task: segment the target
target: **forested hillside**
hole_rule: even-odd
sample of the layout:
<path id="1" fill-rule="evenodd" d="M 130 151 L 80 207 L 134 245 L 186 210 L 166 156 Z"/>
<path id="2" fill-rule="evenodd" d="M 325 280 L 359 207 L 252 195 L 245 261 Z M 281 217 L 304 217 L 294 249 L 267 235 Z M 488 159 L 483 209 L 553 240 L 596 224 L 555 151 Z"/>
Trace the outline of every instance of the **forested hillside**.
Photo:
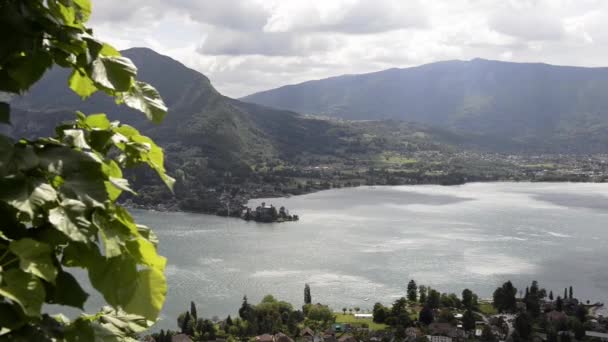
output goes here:
<path id="1" fill-rule="evenodd" d="M 491 136 L 511 142 L 506 147 L 535 152 L 605 152 L 608 145 L 608 99 L 605 95 L 608 90 L 608 68 L 591 68 L 569 67 L 527 63 L 512 63 L 478 59 L 468 61 L 447 61 L 403 69 L 392 69 L 367 74 L 342 76 L 287 86 L 250 95 L 241 100 L 306 113 L 313 113 L 337 118 L 374 120 L 391 118 L 423 123 L 467 133 L 476 133 L 486 137 Z"/>

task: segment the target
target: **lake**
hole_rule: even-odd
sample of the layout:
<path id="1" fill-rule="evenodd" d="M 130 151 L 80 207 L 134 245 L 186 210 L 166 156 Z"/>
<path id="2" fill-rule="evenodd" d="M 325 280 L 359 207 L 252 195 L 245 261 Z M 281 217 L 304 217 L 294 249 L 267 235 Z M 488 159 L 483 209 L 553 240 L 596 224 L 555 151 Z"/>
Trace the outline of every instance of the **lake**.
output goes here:
<path id="1" fill-rule="evenodd" d="M 475 183 L 459 186 L 417 186 L 365 187 L 330 190 L 297 197 L 251 201 L 252 207 L 263 201 L 285 206 L 302 218 L 297 223 L 263 224 L 200 214 L 134 211 L 137 220 L 155 229 L 160 239 L 160 253 L 168 258 L 167 274 L 169 285 L 167 301 L 157 328 L 176 328 L 175 318 L 194 300 L 198 305 L 199 316 L 236 314 L 244 294 L 255 304 L 267 293 L 298 306 L 302 304 L 304 284 L 310 283 L 313 301 L 328 304 L 338 311 L 343 307 L 370 309 L 377 300 L 387 304 L 404 295 L 407 282 L 411 279 L 442 291 L 459 293 L 468 287 L 484 298 L 489 298 L 496 287 L 511 279 L 518 289 L 524 289 L 534 279 L 556 295 L 562 295 L 564 287 L 572 285 L 576 296 L 584 300 L 608 302 L 608 184 L 540 183 Z"/>

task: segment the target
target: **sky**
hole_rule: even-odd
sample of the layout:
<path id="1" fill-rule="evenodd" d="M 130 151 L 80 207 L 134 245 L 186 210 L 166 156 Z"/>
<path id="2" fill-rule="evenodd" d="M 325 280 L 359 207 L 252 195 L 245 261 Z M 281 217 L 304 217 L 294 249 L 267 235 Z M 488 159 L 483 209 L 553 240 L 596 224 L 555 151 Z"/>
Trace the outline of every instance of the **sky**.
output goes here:
<path id="1" fill-rule="evenodd" d="M 235 98 L 284 85 L 345 74 L 365 73 L 391 68 L 403 68 L 444 60 L 482 58 L 517 62 L 540 62 L 562 65 L 590 66 L 608 66 L 608 0 L 93 0 L 93 18 L 90 23 L 96 35 L 121 49 L 132 47 L 148 47 L 171 57 L 208 76 L 216 88 L 224 94 Z"/>

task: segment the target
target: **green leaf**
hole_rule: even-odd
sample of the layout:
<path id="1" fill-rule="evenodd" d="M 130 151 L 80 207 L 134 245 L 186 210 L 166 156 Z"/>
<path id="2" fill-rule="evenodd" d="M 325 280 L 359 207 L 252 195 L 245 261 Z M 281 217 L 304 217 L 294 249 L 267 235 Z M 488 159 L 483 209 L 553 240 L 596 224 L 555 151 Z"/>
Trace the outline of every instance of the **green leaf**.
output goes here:
<path id="1" fill-rule="evenodd" d="M 27 316 L 34 317 L 39 317 L 42 305 L 45 299 L 45 292 L 42 284 L 37 277 L 31 274 L 23 272 L 18 269 L 10 269 L 2 272 L 2 284 L 0 287 L 0 295 L 6 297 L 19 305 Z"/>
<path id="2" fill-rule="evenodd" d="M 102 207 L 108 196 L 104 182 L 106 178 L 102 170 L 102 162 L 92 154 L 65 147 L 57 146 L 48 146 L 37 151 L 37 154 L 40 159 L 40 163 L 43 169 L 51 174 L 58 175 L 64 180 L 58 191 L 67 198 L 74 198 L 96 207 Z"/>
<path id="3" fill-rule="evenodd" d="M 9 249 L 13 253 L 19 257 L 20 267 L 23 271 L 37 276 L 53 284 L 57 276 L 57 269 L 54 265 L 51 256 L 52 251 L 50 246 L 44 243 L 27 238 L 26 238 L 10 242 Z"/>
<path id="4" fill-rule="evenodd" d="M 93 222 L 100 231 L 106 257 L 110 258 L 119 256 L 122 252 L 122 248 L 125 244 L 125 241 L 131 237 L 130 231 L 116 220 L 112 220 L 106 217 L 104 213 L 97 211 L 93 214 Z"/>
<path id="5" fill-rule="evenodd" d="M 49 222 L 57 229 L 62 232 L 73 241 L 87 242 L 90 228 L 90 223 L 84 215 L 86 207 L 82 202 L 75 200 L 64 200 L 59 207 L 49 210 Z"/>
<path id="6" fill-rule="evenodd" d="M 166 281 L 163 273 L 154 269 L 139 271 L 136 280 L 136 290 L 132 298 L 124 308 L 127 312 L 143 316 L 149 320 L 154 321 L 157 319 L 166 297 L 167 289 Z"/>
<path id="7" fill-rule="evenodd" d="M 68 82 L 70 88 L 83 99 L 85 99 L 89 97 L 98 90 L 92 80 L 86 75 L 81 74 L 78 70 L 74 70 L 71 75 Z"/>
<path id="8" fill-rule="evenodd" d="M 65 305 L 82 309 L 84 309 L 84 304 L 89 296 L 82 288 L 78 282 L 70 273 L 64 272 L 60 272 L 56 279 L 56 284 L 52 291 L 48 295 L 50 302 L 54 304 Z"/>
<path id="9" fill-rule="evenodd" d="M 42 51 L 29 55 L 25 55 L 14 61 L 14 64 L 7 68 L 9 76 L 18 83 L 21 90 L 25 90 L 29 89 L 31 85 L 40 79 L 47 69 L 52 66 L 52 60 L 47 52 Z"/>
<path id="10" fill-rule="evenodd" d="M 146 240 L 143 238 L 138 238 L 137 240 L 133 240 L 127 241 L 127 247 L 131 254 L 135 256 L 138 262 L 160 271 L 164 271 L 166 264 L 166 258 L 158 255 L 155 247 L 151 242 Z"/>
<path id="11" fill-rule="evenodd" d="M 78 8 L 78 17 L 79 21 L 84 22 L 88 21 L 89 18 L 91 14 L 91 8 L 92 10 L 91 2 L 88 0 L 73 0 L 73 2 Z"/>
<path id="12" fill-rule="evenodd" d="M 9 104 L 4 102 L 0 102 L 0 123 L 10 124 L 10 106 Z"/>
<path id="13" fill-rule="evenodd" d="M 57 194 L 55 190 L 51 185 L 35 179 L 29 180 L 22 176 L 10 178 L 6 177 L 0 180 L 0 187 L 2 190 L 0 193 L 0 199 L 4 200 L 11 206 L 27 216 L 31 220 L 33 219 L 35 210 L 46 205 L 52 205 L 57 199 Z"/>
<path id="14" fill-rule="evenodd" d="M 94 288 L 101 292 L 107 302 L 114 307 L 123 307 L 130 302 L 135 294 L 137 283 L 136 283 L 138 275 L 136 262 L 130 257 L 124 254 L 119 256 L 110 258 L 101 258 L 94 267 L 89 267 L 89 278 Z"/>
<path id="15" fill-rule="evenodd" d="M 89 77 L 95 82 L 96 86 L 100 86 L 107 90 L 121 92 L 126 92 L 132 87 L 133 79 L 137 72 L 137 68 L 135 66 L 128 58 L 115 56 L 101 56 L 92 62 Z"/>
<path id="16" fill-rule="evenodd" d="M 67 144 L 74 147 L 81 149 L 91 149 L 87 142 L 85 136 L 84 131 L 79 129 L 67 129 L 62 132 L 64 135 L 63 141 Z"/>
<path id="17" fill-rule="evenodd" d="M 156 89 L 147 83 L 136 81 L 129 92 L 124 94 L 122 99 L 127 106 L 140 111 L 144 113 L 148 119 L 160 124 L 166 115 L 168 110 L 160 95 Z"/>
<path id="18" fill-rule="evenodd" d="M 94 114 L 87 116 L 84 122 L 87 125 L 93 129 L 104 130 L 106 130 L 110 128 L 111 124 L 106 115 L 101 113 L 99 114 Z"/>
<path id="19" fill-rule="evenodd" d="M 24 325 L 26 323 L 22 318 L 23 314 L 21 314 L 11 305 L 7 303 L 0 303 L 0 336 L 4 335 Z"/>

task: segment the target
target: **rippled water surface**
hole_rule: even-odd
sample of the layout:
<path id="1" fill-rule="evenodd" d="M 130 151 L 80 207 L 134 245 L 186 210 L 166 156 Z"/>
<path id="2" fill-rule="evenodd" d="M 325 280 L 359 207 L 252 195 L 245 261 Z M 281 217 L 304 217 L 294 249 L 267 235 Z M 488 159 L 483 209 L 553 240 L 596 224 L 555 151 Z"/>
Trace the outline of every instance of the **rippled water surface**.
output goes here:
<path id="1" fill-rule="evenodd" d="M 375 301 L 389 302 L 404 294 L 406 284 L 410 278 L 443 291 L 460 291 L 467 286 L 483 297 L 490 297 L 495 287 L 510 278 L 520 289 L 535 279 L 558 294 L 572 284 L 579 298 L 608 302 L 608 184 L 484 183 L 450 187 L 428 186 L 367 187 L 327 191 L 285 199 L 265 200 L 288 208 L 302 217 L 298 223 L 262 224 L 198 214 L 135 211 L 136 220 L 155 228 L 161 242 L 159 251 L 168 258 L 169 294 L 159 327 L 175 329 L 175 316 L 188 307 L 190 300 L 195 300 L 204 316 L 235 314 L 245 293 L 255 303 L 268 293 L 298 305 L 302 303 L 304 283 L 311 284 L 313 301 L 330 304 L 335 309 L 358 306 L 369 310 Z M 263 200 L 254 200 L 252 206 Z"/>

